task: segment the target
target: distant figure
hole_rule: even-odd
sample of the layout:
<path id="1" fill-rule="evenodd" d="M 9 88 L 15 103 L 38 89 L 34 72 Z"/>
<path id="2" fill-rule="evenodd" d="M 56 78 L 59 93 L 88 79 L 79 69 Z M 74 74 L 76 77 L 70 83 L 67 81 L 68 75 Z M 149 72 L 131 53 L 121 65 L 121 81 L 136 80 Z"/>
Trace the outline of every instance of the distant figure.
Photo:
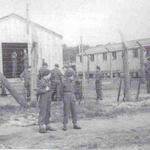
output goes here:
<path id="1" fill-rule="evenodd" d="M 28 54 L 26 49 L 24 49 L 24 53 L 22 61 L 23 61 L 23 63 L 24 69 L 28 68 L 29 64 Z"/>
<path id="2" fill-rule="evenodd" d="M 67 129 L 68 120 L 69 116 L 69 112 L 71 111 L 72 118 L 73 128 L 76 129 L 81 129 L 77 124 L 77 117 L 76 106 L 75 102 L 74 87 L 74 72 L 70 70 L 68 69 L 70 68 L 68 68 L 65 73 L 65 78 L 63 82 L 63 87 L 62 85 L 64 97 L 63 99 L 64 113 L 63 126 L 64 124 L 63 129 L 64 130 L 66 131 Z"/>
<path id="3" fill-rule="evenodd" d="M 96 99 L 98 103 L 99 100 L 103 100 L 102 86 L 102 75 L 100 69 L 100 67 L 98 66 L 96 68 L 95 79 L 95 83 L 96 89 L 97 99 Z"/>
<path id="4" fill-rule="evenodd" d="M 11 56 L 12 64 L 12 75 L 15 79 L 16 78 L 17 72 L 17 55 L 16 51 L 14 51 Z"/>
<path id="5" fill-rule="evenodd" d="M 63 75 L 59 69 L 59 65 L 57 64 L 55 64 L 55 69 L 51 70 L 51 79 L 50 77 L 51 85 L 52 94 L 52 98 L 53 100 L 56 94 L 56 99 L 57 101 L 61 100 L 61 91 L 62 77 Z"/>
<path id="6" fill-rule="evenodd" d="M 75 78 L 75 94 L 76 100 L 80 101 L 79 102 L 79 105 L 81 103 L 82 99 L 82 81 L 78 75 L 76 75 Z"/>
<path id="7" fill-rule="evenodd" d="M 29 65 L 28 68 L 24 69 L 25 70 L 21 73 L 20 78 L 23 82 L 24 80 L 24 93 L 25 99 L 29 102 L 30 101 L 30 97 L 31 93 L 30 95 L 31 90 L 30 92 L 31 88 L 31 68 Z"/>
<path id="8" fill-rule="evenodd" d="M 143 65 L 145 65 L 145 76 L 147 83 L 147 93 L 150 93 L 150 56 L 148 59 L 147 57 L 147 62 Z"/>

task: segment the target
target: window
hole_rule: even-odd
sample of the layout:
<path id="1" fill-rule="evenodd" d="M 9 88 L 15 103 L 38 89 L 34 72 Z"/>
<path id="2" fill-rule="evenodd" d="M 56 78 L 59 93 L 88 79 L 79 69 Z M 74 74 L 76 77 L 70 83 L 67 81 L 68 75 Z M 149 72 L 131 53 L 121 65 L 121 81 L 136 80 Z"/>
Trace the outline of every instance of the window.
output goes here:
<path id="1" fill-rule="evenodd" d="M 104 61 L 107 60 L 107 53 L 105 53 L 107 52 L 103 53 L 103 59 Z"/>
<path id="2" fill-rule="evenodd" d="M 136 58 L 138 57 L 138 49 L 134 49 L 133 52 L 133 57 Z"/>
<path id="3" fill-rule="evenodd" d="M 81 64 L 82 60 L 82 56 L 79 56 L 80 62 Z"/>
<path id="4" fill-rule="evenodd" d="M 118 59 L 117 58 L 117 53 L 116 52 L 112 52 L 113 61 L 114 60 Z"/>
<path id="5" fill-rule="evenodd" d="M 94 61 L 94 54 L 91 54 L 90 57 L 90 59 L 93 63 Z"/>
<path id="6" fill-rule="evenodd" d="M 146 56 L 144 57 L 149 57 L 150 55 L 150 49 L 146 49 Z"/>

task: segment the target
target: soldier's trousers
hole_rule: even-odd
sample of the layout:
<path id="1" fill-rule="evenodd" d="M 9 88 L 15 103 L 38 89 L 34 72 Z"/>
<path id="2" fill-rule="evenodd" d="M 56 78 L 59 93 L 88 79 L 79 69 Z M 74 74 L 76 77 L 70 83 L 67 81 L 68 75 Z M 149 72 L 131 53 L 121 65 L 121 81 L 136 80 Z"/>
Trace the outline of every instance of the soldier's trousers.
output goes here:
<path id="1" fill-rule="evenodd" d="M 24 88 L 24 96 L 26 100 L 27 98 L 27 101 L 30 101 L 30 97 L 31 93 L 30 95 L 31 91 L 30 92 L 31 88 L 30 85 L 29 85 L 25 83 Z"/>
<path id="2" fill-rule="evenodd" d="M 52 95 L 53 99 L 56 94 L 57 101 L 58 100 L 60 100 L 61 96 L 61 90 L 62 86 L 61 88 L 61 83 L 57 82 L 52 82 L 51 85 Z"/>
<path id="3" fill-rule="evenodd" d="M 77 116 L 76 109 L 75 98 L 74 93 L 70 92 L 64 92 L 64 97 L 63 102 L 64 106 L 63 110 L 64 108 L 64 115 L 63 124 L 67 124 L 68 123 L 69 113 L 71 110 L 72 119 L 72 123 L 75 125 L 77 122 Z"/>
<path id="4" fill-rule="evenodd" d="M 147 80 L 147 93 L 150 93 L 150 78 L 145 79 Z"/>
<path id="5" fill-rule="evenodd" d="M 95 83 L 96 88 L 97 100 L 99 99 L 102 100 L 103 98 L 102 85 L 101 81 L 97 80 Z"/>
<path id="6" fill-rule="evenodd" d="M 51 92 L 46 92 L 48 93 L 40 94 L 39 98 L 40 96 L 39 101 L 39 109 L 40 109 L 38 121 L 39 125 L 44 125 L 42 124 L 48 125 L 50 122 L 50 117 L 51 107 L 50 109 L 51 105 Z"/>

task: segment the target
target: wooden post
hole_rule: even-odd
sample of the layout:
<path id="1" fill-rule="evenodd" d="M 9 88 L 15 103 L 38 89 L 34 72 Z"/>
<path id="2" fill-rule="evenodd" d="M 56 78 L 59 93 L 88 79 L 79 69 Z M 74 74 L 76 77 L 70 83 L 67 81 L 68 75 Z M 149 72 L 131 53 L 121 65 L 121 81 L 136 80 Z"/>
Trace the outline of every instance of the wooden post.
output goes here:
<path id="1" fill-rule="evenodd" d="M 123 71 L 124 77 L 123 75 L 124 79 L 124 101 L 129 101 L 130 99 L 130 79 L 129 72 L 128 57 L 128 53 L 127 44 L 125 40 L 122 32 L 120 32 L 121 39 L 122 41 L 123 55 Z"/>
<path id="2" fill-rule="evenodd" d="M 18 104 L 19 102 L 20 106 L 24 107 L 28 107 L 27 102 L 24 97 L 25 96 L 20 95 L 14 88 L 14 87 L 11 86 L 4 75 L 1 73 L 0 74 L 0 80 L 1 80 L 3 85 L 10 93 L 15 99 L 17 102 Z"/>
<path id="3" fill-rule="evenodd" d="M 83 41 L 81 36 L 80 39 L 81 44 L 80 42 L 81 46 L 80 46 L 82 57 L 82 89 L 83 99 L 85 95 L 84 86 L 85 88 L 85 78 L 84 65 L 84 56 L 83 52 L 84 54 L 83 49 L 83 42 L 82 44 Z"/>
<path id="4" fill-rule="evenodd" d="M 32 31 L 32 43 L 31 56 L 32 60 L 31 58 L 31 101 L 36 101 L 36 91 L 35 91 L 37 83 L 37 72 L 38 56 L 38 45 L 36 31 L 33 26 Z"/>
<path id="5" fill-rule="evenodd" d="M 137 43 L 140 47 L 140 71 L 142 80 L 143 80 L 145 76 L 144 65 L 144 52 L 145 48 L 141 45 L 139 41 L 136 41 Z"/>
<path id="6" fill-rule="evenodd" d="M 110 55 L 109 54 L 110 59 L 109 64 L 110 62 L 110 79 L 112 80 L 113 79 L 112 68 L 112 54 L 108 48 L 106 47 L 105 47 L 108 52 Z"/>

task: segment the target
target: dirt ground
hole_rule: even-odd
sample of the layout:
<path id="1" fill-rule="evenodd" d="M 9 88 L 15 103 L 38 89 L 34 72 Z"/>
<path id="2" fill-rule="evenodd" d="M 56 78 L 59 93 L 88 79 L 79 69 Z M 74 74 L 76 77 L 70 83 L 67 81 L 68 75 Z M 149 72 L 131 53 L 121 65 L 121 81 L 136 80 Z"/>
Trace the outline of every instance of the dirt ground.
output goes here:
<path id="1" fill-rule="evenodd" d="M 79 125 L 83 128 L 80 130 L 75 130 L 72 128 L 71 119 L 68 125 L 68 131 L 62 131 L 63 106 L 62 102 L 52 102 L 52 126 L 58 130 L 44 134 L 38 133 L 38 127 L 37 123 L 38 113 L 38 108 L 31 108 L 27 110 L 22 110 L 11 96 L 5 98 L 0 98 L 0 148 L 26 148 L 41 148 L 61 150 L 66 149 L 66 150 L 79 149 L 92 149 L 90 150 L 96 149 L 105 150 L 109 149 L 114 150 L 150 150 L 150 118 L 149 120 L 150 112 L 150 95 L 146 94 L 145 85 L 141 85 L 141 92 L 139 101 L 136 101 L 135 98 L 137 83 L 132 83 L 131 91 L 132 95 L 130 102 L 122 102 L 122 95 L 119 103 L 116 102 L 118 83 L 112 84 L 106 81 L 103 86 L 104 92 L 104 100 L 98 103 L 95 102 L 94 84 L 92 83 L 87 84 L 85 92 L 85 99 L 80 106 L 77 102 Z"/>

